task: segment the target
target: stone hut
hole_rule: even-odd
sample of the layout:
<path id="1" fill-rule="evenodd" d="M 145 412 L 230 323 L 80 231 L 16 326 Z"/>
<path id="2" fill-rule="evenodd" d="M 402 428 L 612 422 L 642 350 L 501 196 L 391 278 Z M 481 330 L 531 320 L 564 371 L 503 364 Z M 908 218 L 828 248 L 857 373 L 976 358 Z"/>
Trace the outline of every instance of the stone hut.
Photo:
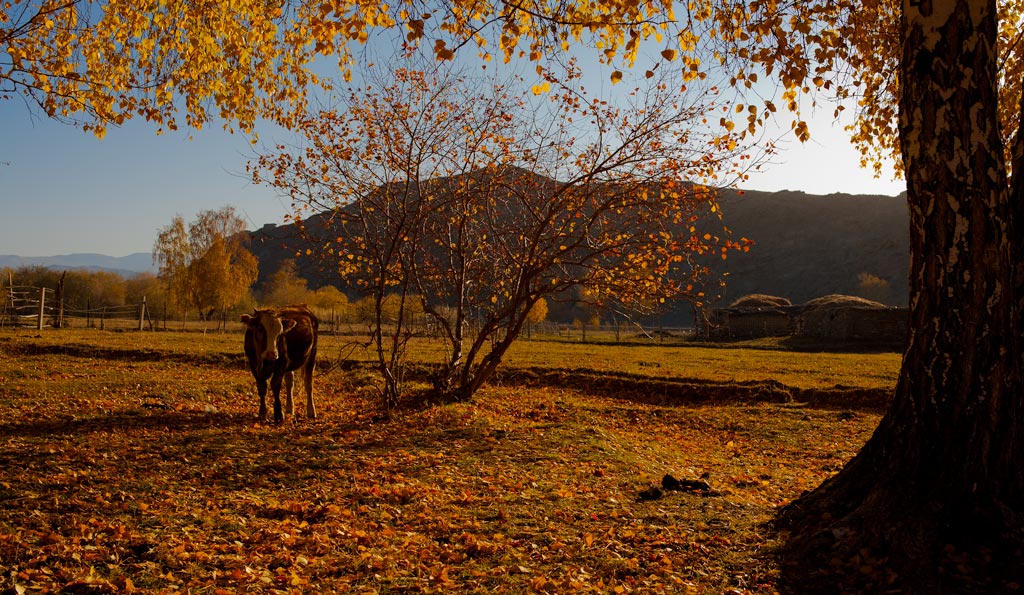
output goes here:
<path id="1" fill-rule="evenodd" d="M 746 339 L 774 336 L 794 336 L 824 344 L 856 344 L 899 349 L 906 340 L 908 313 L 907 307 L 889 307 L 877 302 L 854 296 L 829 295 L 811 300 L 801 305 L 793 305 L 788 299 L 762 294 L 751 294 L 735 300 L 728 307 L 712 310 L 698 333 L 711 340 Z"/>
<path id="2" fill-rule="evenodd" d="M 907 322 L 908 310 L 904 307 L 888 307 L 880 303 L 854 296 L 838 295 L 830 295 L 811 300 L 804 304 L 793 334 L 802 337 L 839 342 L 872 342 L 896 345 L 902 344 L 907 335 Z"/>
<path id="3" fill-rule="evenodd" d="M 707 336 L 712 339 L 744 339 L 773 336 L 786 336 L 794 333 L 796 320 L 794 315 L 799 308 L 794 306 L 787 298 L 758 294 L 751 294 L 734 300 L 728 307 L 713 310 L 708 320 Z"/>

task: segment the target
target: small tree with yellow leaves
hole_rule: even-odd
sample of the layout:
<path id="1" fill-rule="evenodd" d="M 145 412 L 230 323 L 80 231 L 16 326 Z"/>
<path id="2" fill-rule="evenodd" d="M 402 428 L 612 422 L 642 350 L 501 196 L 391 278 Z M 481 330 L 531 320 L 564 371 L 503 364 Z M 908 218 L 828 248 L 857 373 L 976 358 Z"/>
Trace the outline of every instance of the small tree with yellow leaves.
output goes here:
<path id="1" fill-rule="evenodd" d="M 745 163 L 737 138 L 708 131 L 705 114 L 716 107 L 714 90 L 693 88 L 683 101 L 678 80 L 657 79 L 632 91 L 624 108 L 587 95 L 578 83 L 580 72 L 571 65 L 563 77 L 545 73 L 534 94 L 516 92 L 511 84 L 466 77 L 438 67 L 430 71 L 397 69 L 393 79 L 352 91 L 341 108 L 311 115 L 301 126 L 305 150 L 268 153 L 252 166 L 256 180 L 273 184 L 306 208 L 327 211 L 305 227 L 308 238 L 320 244 L 318 252 L 371 296 L 375 304 L 370 323 L 384 384 L 384 403 L 390 407 L 399 401 L 405 344 L 416 333 L 411 317 L 422 311 L 445 340 L 446 356 L 433 375 L 434 390 L 446 399 L 469 399 L 493 373 L 540 301 L 576 287 L 586 287 L 596 305 L 612 301 L 640 308 L 685 295 L 696 299 L 707 272 L 693 257 L 743 247 L 723 234 L 697 233 L 697 219 L 715 210 L 716 190 L 692 182 L 739 175 Z"/>
<path id="2" fill-rule="evenodd" d="M 236 215 L 233 207 L 228 206 L 218 210 L 202 211 L 186 229 L 183 217 L 177 216 L 170 225 L 160 230 L 153 249 L 154 259 L 159 268 L 159 276 L 165 283 L 172 301 L 183 309 L 194 309 L 202 320 L 211 320 L 215 312 L 223 314 L 240 303 L 247 297 L 257 275 L 257 259 L 243 245 L 245 222 Z"/>

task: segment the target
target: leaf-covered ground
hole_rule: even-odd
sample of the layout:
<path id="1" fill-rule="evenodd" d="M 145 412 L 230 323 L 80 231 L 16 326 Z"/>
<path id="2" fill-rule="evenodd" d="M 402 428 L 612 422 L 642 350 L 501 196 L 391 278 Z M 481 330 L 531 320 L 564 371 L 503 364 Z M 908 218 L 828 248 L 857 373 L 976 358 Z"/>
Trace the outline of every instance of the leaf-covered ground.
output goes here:
<path id="1" fill-rule="evenodd" d="M 724 399 L 656 405 L 639 402 L 643 386 L 616 395 L 613 385 L 595 393 L 585 384 L 504 384 L 485 389 L 473 403 L 410 409 L 384 421 L 357 380 L 338 370 L 317 377 L 318 421 L 296 418 L 282 426 L 256 424 L 253 382 L 238 360 L 170 352 L 77 348 L 59 353 L 35 347 L 24 335 L 0 343 L 0 593 L 492 592 L 505 593 L 772 593 L 777 571 L 770 554 L 774 537 L 766 526 L 777 507 L 820 483 L 858 450 L 877 423 L 878 414 L 865 410 Z M 681 490 L 656 489 L 667 473 L 684 482 Z"/>

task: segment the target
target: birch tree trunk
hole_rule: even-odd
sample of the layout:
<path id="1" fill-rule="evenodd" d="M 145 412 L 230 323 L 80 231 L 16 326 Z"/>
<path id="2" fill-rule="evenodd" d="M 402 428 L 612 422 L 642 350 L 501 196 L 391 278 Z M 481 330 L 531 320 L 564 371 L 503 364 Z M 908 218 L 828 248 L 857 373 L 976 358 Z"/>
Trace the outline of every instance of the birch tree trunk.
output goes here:
<path id="1" fill-rule="evenodd" d="M 892 405 L 867 445 L 840 473 L 781 513 L 780 522 L 792 531 L 788 560 L 820 567 L 812 584 L 820 592 L 900 590 L 904 592 L 1002 592 L 1024 576 L 1021 533 L 1024 505 L 1024 420 L 1022 416 L 1021 349 L 1021 226 L 1019 213 L 1022 200 L 1020 179 L 1011 185 L 997 115 L 996 1 L 992 0 L 904 0 L 899 128 L 908 186 L 911 234 L 910 335 Z M 791 566 L 791 588 L 807 593 L 808 582 Z"/>

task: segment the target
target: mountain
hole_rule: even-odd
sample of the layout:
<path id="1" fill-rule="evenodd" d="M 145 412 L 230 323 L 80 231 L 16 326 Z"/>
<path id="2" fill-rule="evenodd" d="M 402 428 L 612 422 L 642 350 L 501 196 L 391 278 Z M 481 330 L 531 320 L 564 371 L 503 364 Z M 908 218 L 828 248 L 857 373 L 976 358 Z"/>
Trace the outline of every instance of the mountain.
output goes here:
<path id="1" fill-rule="evenodd" d="M 140 252 L 121 257 L 114 257 L 100 254 L 82 253 L 41 257 L 28 257 L 12 255 L 0 255 L 0 268 L 16 268 L 32 266 L 39 266 L 51 269 L 72 270 L 103 270 L 117 273 L 127 277 L 143 272 L 156 272 L 151 253 L 145 252 Z"/>
<path id="2" fill-rule="evenodd" d="M 731 190 L 723 192 L 720 201 L 725 224 L 732 230 L 734 238 L 747 237 L 755 242 L 749 253 L 731 254 L 726 262 L 719 264 L 719 272 L 728 273 L 726 292 L 722 301 L 726 304 L 745 295 L 756 293 L 785 297 L 796 304 L 829 294 L 859 295 L 890 305 L 907 305 L 908 296 L 909 258 L 909 217 L 905 197 L 842 194 L 816 195 L 787 191 L 773 193 L 754 191 L 739 192 Z M 867 287 L 862 281 L 862 275 L 873 277 L 874 283 Z"/>
<path id="3" fill-rule="evenodd" d="M 909 222 L 905 197 L 845 194 L 815 195 L 790 191 L 773 192 L 724 190 L 719 194 L 723 223 L 731 229 L 733 239 L 748 238 L 755 242 L 748 253 L 730 252 L 726 261 L 716 260 L 710 265 L 727 280 L 723 295 L 713 306 L 722 307 L 745 295 L 756 293 L 785 297 L 795 304 L 831 294 L 857 295 L 890 305 L 906 305 L 908 297 L 907 282 L 909 274 Z M 313 259 L 298 256 L 310 248 L 315 255 L 318 247 L 304 243 L 296 227 L 269 224 L 251 234 L 251 248 L 260 261 L 260 280 L 276 272 L 284 259 L 295 259 L 300 273 L 313 288 L 328 283 L 337 283 L 337 279 L 320 270 Z M 688 324 L 692 317 L 692 307 L 683 303 L 666 316 L 666 324 Z M 313 216 L 304 223 L 306 229 L 322 228 L 329 218 L 322 214 Z"/>

